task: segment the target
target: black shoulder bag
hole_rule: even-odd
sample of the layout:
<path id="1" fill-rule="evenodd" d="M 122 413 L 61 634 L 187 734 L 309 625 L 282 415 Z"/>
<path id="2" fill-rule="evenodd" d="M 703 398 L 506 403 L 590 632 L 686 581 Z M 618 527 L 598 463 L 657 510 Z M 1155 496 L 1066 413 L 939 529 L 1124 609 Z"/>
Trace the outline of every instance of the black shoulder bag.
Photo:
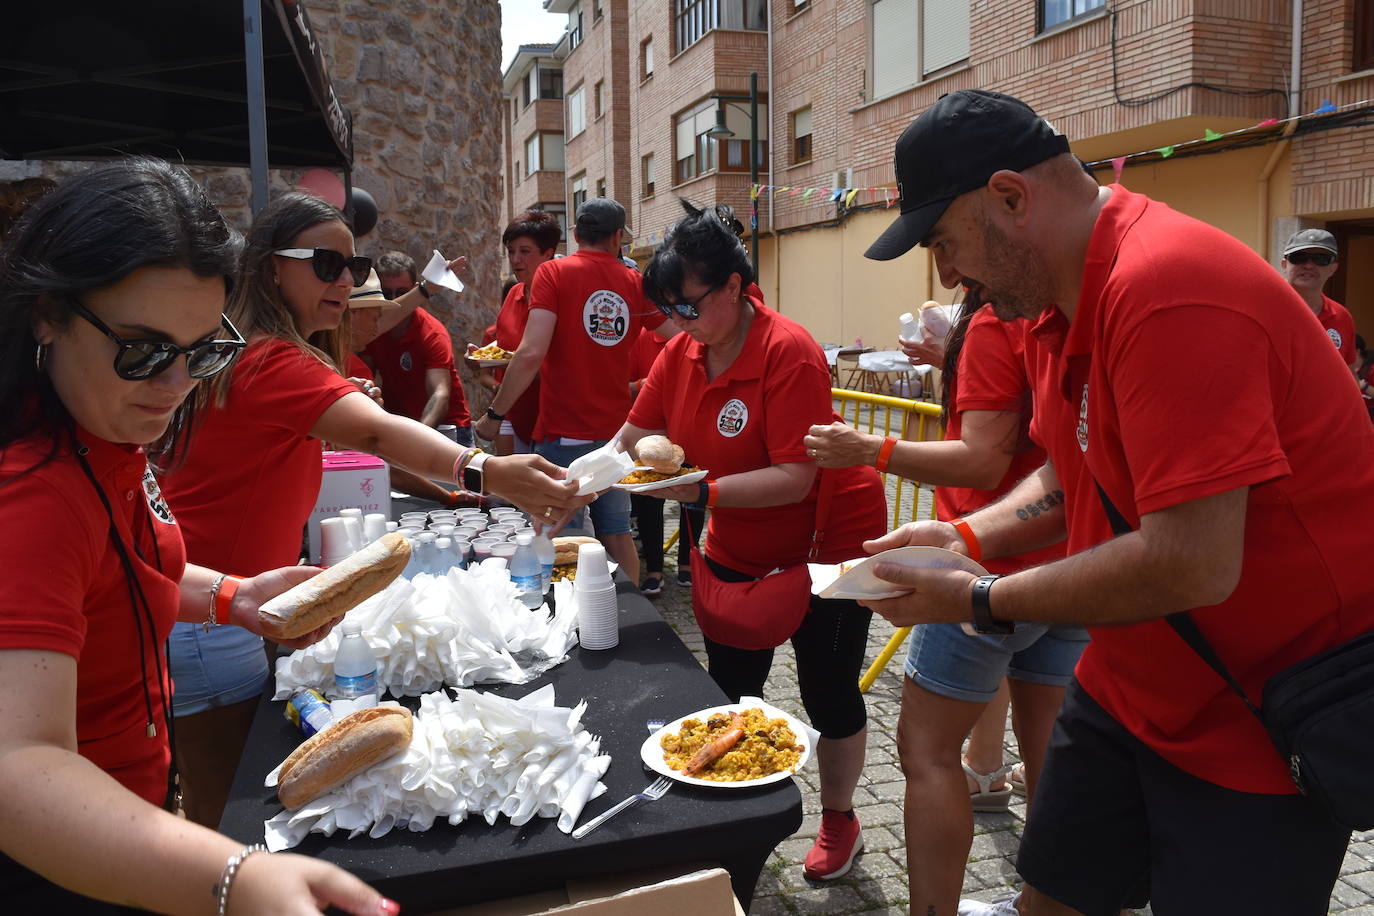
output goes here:
<path id="1" fill-rule="evenodd" d="M 1369 785 L 1369 761 L 1374 758 L 1374 633 L 1367 633 L 1304 660 L 1272 675 L 1265 684 L 1261 707 L 1256 708 L 1186 611 L 1164 618 L 1189 647 L 1220 675 L 1262 724 L 1288 767 L 1297 789 L 1339 824 L 1359 831 L 1374 827 L 1374 794 Z M 1118 535 L 1133 531 L 1098 483 L 1097 488 L 1113 532 Z"/>

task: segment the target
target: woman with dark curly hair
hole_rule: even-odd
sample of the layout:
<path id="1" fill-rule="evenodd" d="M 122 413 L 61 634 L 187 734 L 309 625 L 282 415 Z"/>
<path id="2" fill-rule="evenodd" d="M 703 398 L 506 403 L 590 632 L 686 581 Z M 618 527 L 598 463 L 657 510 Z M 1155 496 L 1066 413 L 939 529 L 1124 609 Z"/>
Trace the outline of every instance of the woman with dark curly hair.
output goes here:
<path id="1" fill-rule="evenodd" d="M 680 330 L 654 363 L 619 436 L 629 450 L 644 436 L 660 432 L 684 448 L 689 463 L 712 471 L 711 481 L 653 491 L 656 496 L 711 510 L 703 552 L 693 552 L 693 604 L 704 633 L 710 675 L 734 702 L 744 695 L 761 696 L 777 644 L 792 641 L 804 709 L 822 736 L 817 746 L 823 815 L 817 842 L 806 858 L 804 873 L 813 880 L 831 880 L 846 874 L 863 843 L 852 796 L 865 758 L 866 708 L 858 684 L 871 614 L 854 602 L 809 598 L 805 590 L 792 602 L 733 609 L 712 598 L 712 581 L 746 583 L 808 561 L 836 562 L 863 555 L 862 541 L 885 532 L 885 499 L 876 473 L 871 467 L 826 471 L 824 483 L 801 442 L 810 425 L 837 420 L 831 401 L 830 374 L 821 350 L 805 329 L 746 293 L 754 272 L 741 242 L 713 210 L 692 209 L 674 227 L 645 270 L 644 291 Z M 813 532 L 824 528 L 823 542 L 813 551 Z"/>

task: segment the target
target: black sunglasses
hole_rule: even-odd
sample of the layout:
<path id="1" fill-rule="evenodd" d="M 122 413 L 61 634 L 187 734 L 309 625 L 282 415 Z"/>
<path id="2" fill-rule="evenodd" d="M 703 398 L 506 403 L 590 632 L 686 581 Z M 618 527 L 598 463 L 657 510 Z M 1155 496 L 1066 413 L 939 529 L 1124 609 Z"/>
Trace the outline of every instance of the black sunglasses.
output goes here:
<path id="1" fill-rule="evenodd" d="M 338 251 L 324 248 L 291 248 L 272 251 L 274 255 L 299 260 L 310 260 L 315 274 L 322 282 L 334 283 L 346 268 L 351 272 L 354 287 L 361 287 L 366 281 L 372 265 L 371 259 L 363 256 L 346 257 Z"/>
<path id="2" fill-rule="evenodd" d="M 381 287 L 381 291 L 384 298 L 388 300 L 394 300 L 415 287 L 412 286 L 395 288 Z"/>
<path id="3" fill-rule="evenodd" d="M 76 313 L 103 333 L 118 345 L 113 364 L 115 372 L 122 378 L 128 380 L 147 380 L 168 369 L 179 355 L 186 354 L 188 374 L 197 379 L 209 378 L 228 368 L 246 345 L 246 341 L 226 316 L 222 315 L 222 325 L 234 335 L 233 340 L 213 340 L 188 347 L 182 347 L 165 340 L 127 340 L 118 335 L 92 313 L 75 301 L 68 303 Z"/>
<path id="4" fill-rule="evenodd" d="M 1328 266 L 1335 261 L 1336 256 L 1327 251 L 1298 251 L 1286 256 L 1286 260 L 1291 264 L 1298 265 L 1304 265 L 1310 262 L 1323 267 Z"/>
<path id="5" fill-rule="evenodd" d="M 694 300 L 667 304 L 655 303 L 659 311 L 665 316 L 671 318 L 674 314 L 685 320 L 697 320 L 700 316 L 699 305 L 707 297 L 722 287 L 723 283 L 711 287 Z"/>

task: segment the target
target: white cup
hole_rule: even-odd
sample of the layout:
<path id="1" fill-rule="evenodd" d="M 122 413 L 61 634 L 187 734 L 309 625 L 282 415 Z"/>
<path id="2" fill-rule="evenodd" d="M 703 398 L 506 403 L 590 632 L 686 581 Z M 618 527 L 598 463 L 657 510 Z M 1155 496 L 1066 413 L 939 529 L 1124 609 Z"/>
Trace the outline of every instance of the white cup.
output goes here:
<path id="1" fill-rule="evenodd" d="M 380 513 L 368 513 L 363 518 L 363 536 L 365 543 L 371 543 L 384 535 L 388 530 L 389 523 L 384 515 Z"/>
<path id="2" fill-rule="evenodd" d="M 321 563 L 327 566 L 332 565 L 347 557 L 352 551 L 349 534 L 346 524 L 347 520 L 339 517 L 321 519 L 320 525 L 320 551 Z"/>
<path id="3" fill-rule="evenodd" d="M 491 556 L 503 558 L 509 561 L 514 555 L 517 548 L 516 544 L 507 541 L 496 543 L 491 545 L 490 550 Z"/>
<path id="4" fill-rule="evenodd" d="M 596 543 L 579 545 L 576 578 L 577 582 L 593 585 L 611 581 L 606 552 L 604 545 Z"/>
<path id="5" fill-rule="evenodd" d="M 450 522 L 440 522 L 438 523 L 431 523 L 430 530 L 434 531 L 439 537 L 451 537 L 456 529 L 456 526 Z"/>
<path id="6" fill-rule="evenodd" d="M 347 534 L 351 552 L 359 550 L 364 546 L 361 518 L 350 516 L 341 516 Z"/>
<path id="7" fill-rule="evenodd" d="M 385 532 L 390 533 L 399 530 L 399 523 L 395 521 L 385 521 Z"/>

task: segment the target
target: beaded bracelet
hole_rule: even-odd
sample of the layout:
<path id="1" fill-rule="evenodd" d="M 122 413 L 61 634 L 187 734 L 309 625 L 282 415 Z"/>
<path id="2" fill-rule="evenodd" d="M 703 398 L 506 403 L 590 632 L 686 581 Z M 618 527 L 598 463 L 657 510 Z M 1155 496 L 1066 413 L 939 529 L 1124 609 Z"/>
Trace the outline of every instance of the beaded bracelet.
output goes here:
<path id="1" fill-rule="evenodd" d="M 217 916 L 226 916 L 228 897 L 232 883 L 240 867 L 246 859 L 254 853 L 267 852 L 266 846 L 262 844 L 252 844 L 244 847 L 237 853 L 229 857 L 217 885 L 212 889 L 218 900 Z"/>
<path id="2" fill-rule="evenodd" d="M 453 480 L 461 485 L 461 473 L 471 461 L 474 456 L 479 450 L 475 447 L 467 447 L 463 452 L 455 461 L 451 477 Z"/>

